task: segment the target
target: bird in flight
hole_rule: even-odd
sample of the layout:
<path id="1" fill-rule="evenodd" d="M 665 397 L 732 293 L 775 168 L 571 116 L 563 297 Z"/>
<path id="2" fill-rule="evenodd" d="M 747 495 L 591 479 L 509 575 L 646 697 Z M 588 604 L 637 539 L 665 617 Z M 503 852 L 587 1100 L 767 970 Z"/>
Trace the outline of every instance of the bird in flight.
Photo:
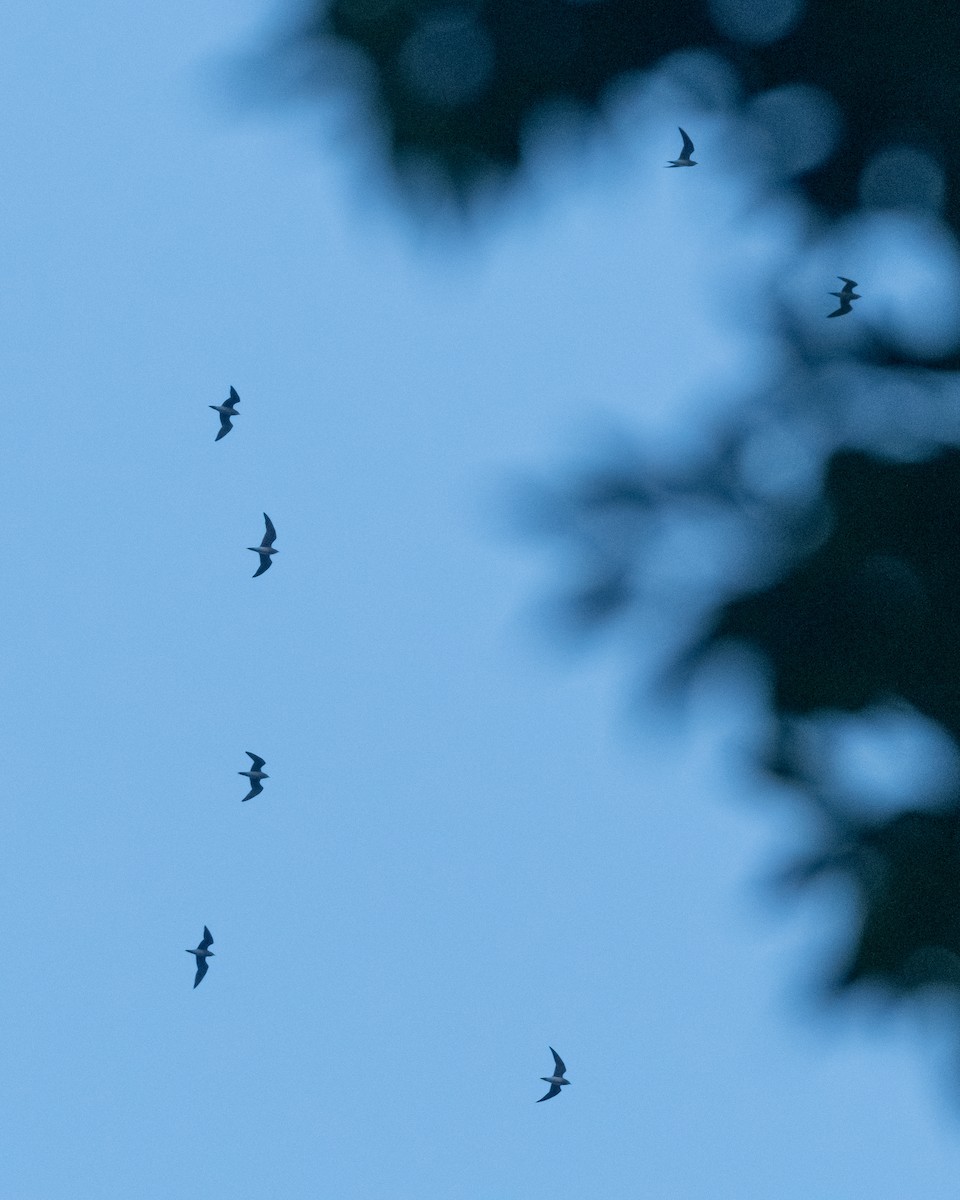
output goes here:
<path id="1" fill-rule="evenodd" d="M 829 317 L 837 317 L 843 315 L 852 311 L 852 301 L 861 298 L 854 290 L 858 283 L 844 277 L 838 276 L 844 283 L 843 289 L 837 292 L 828 293 L 839 298 L 840 302 L 840 306 L 834 311 L 827 315 Z"/>
<path id="2" fill-rule="evenodd" d="M 249 792 L 243 799 L 244 802 L 260 794 L 263 790 L 261 780 L 270 777 L 261 769 L 265 764 L 265 760 L 252 752 L 245 752 L 252 761 L 252 770 L 237 772 L 249 778 L 251 785 Z"/>
<path id="3" fill-rule="evenodd" d="M 264 512 L 265 532 L 261 545 L 257 547 L 249 547 L 248 549 L 260 555 L 260 565 L 252 578 L 256 578 L 270 568 L 272 555 L 279 552 L 273 548 L 273 543 L 277 535 L 274 527 L 268 515 Z"/>
<path id="4" fill-rule="evenodd" d="M 539 1099 L 538 1103 L 558 1095 L 562 1086 L 569 1085 L 570 1081 L 564 1077 L 566 1068 L 561 1058 L 553 1048 L 549 1046 L 555 1062 L 555 1073 L 549 1077 L 540 1077 L 544 1082 L 548 1082 L 551 1086 L 547 1093 Z"/>
<path id="5" fill-rule="evenodd" d="M 207 959 L 215 955 L 209 950 L 209 946 L 213 944 L 213 938 L 208 928 L 204 925 L 203 938 L 196 949 L 185 951 L 196 956 L 197 967 L 194 985 L 194 989 L 198 986 L 208 969 Z"/>
<path id="6" fill-rule="evenodd" d="M 678 127 L 683 139 L 683 143 L 681 153 L 678 159 L 670 161 L 667 165 L 669 167 L 691 167 L 698 164 L 691 157 L 694 150 L 694 146 L 688 134 L 680 127 Z"/>
<path id="7" fill-rule="evenodd" d="M 220 414 L 221 427 L 214 440 L 217 441 L 224 437 L 232 428 L 231 418 L 239 415 L 236 406 L 241 400 L 235 389 L 231 385 L 229 399 L 226 404 L 208 406 Z"/>

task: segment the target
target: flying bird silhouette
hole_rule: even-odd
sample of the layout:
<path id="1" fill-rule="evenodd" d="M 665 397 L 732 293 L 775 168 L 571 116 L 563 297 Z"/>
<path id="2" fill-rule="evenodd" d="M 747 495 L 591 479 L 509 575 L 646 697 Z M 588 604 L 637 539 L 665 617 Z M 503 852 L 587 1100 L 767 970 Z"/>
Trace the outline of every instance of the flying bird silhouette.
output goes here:
<path id="1" fill-rule="evenodd" d="M 680 127 L 678 127 L 683 139 L 681 154 L 677 160 L 673 160 L 666 164 L 669 167 L 691 167 L 699 164 L 690 157 L 694 150 L 694 146 L 688 134 Z"/>
<path id="2" fill-rule="evenodd" d="M 193 988 L 198 986 L 208 969 L 207 959 L 215 955 L 209 950 L 209 946 L 213 944 L 213 938 L 208 928 L 204 925 L 203 938 L 196 949 L 185 951 L 196 956 L 197 968 Z"/>
<path id="3" fill-rule="evenodd" d="M 256 578 L 270 568 L 272 555 L 279 552 L 273 548 L 273 543 L 277 535 L 274 527 L 268 515 L 264 512 L 265 532 L 261 545 L 257 547 L 249 547 L 248 549 L 260 555 L 260 565 L 252 578 Z"/>
<path id="4" fill-rule="evenodd" d="M 561 1058 L 553 1048 L 549 1047 L 555 1061 L 555 1073 L 549 1077 L 540 1077 L 544 1082 L 548 1082 L 551 1086 L 547 1093 L 538 1099 L 538 1103 L 558 1095 L 562 1086 L 569 1085 L 570 1081 L 565 1078 L 566 1068 Z"/>
<path id="5" fill-rule="evenodd" d="M 831 318 L 846 314 L 852 311 L 852 301 L 861 298 L 854 290 L 858 283 L 844 277 L 838 276 L 844 283 L 844 288 L 838 292 L 828 293 L 839 298 L 840 302 L 840 306 L 834 311 L 827 315 Z"/>
<path id="6" fill-rule="evenodd" d="M 236 406 L 240 401 L 240 397 L 231 385 L 228 403 L 221 405 L 208 405 L 220 414 L 221 427 L 214 440 L 217 441 L 224 437 L 232 428 L 231 418 L 239 415 Z"/>
<path id="7" fill-rule="evenodd" d="M 265 760 L 252 752 L 245 752 L 252 761 L 252 770 L 237 772 L 249 778 L 251 787 L 247 795 L 242 798 L 244 802 L 260 794 L 263 790 L 261 780 L 270 777 L 261 769 L 265 764 Z"/>

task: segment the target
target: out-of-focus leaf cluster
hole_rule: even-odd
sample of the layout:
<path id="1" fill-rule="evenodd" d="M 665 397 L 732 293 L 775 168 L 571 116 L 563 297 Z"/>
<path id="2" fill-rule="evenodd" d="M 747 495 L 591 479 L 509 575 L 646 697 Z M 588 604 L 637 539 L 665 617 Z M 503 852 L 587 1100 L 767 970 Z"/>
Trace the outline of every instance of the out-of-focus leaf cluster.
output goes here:
<path id="1" fill-rule="evenodd" d="M 746 100 L 800 84 L 829 95 L 842 114 L 843 130 L 831 156 L 804 174 L 807 193 L 831 213 L 855 209 L 864 189 L 909 188 L 921 177 L 924 154 L 948 171 L 946 213 L 955 227 L 960 213 L 960 128 L 955 118 L 960 97 L 960 7 L 937 0 L 869 0 L 769 0 L 754 4 L 721 0 L 311 0 L 291 39 L 302 61 L 322 64 L 305 77 L 324 95 L 330 89 L 329 51 L 346 49 L 364 68 L 345 75 L 343 85 L 361 101 L 398 167 L 423 163 L 463 193 L 515 170 L 523 160 L 526 128 L 546 104 L 597 113 L 610 86 L 630 74 L 654 68 L 673 52 L 706 48 L 723 56 L 738 72 Z M 921 158 L 880 163 L 867 180 L 863 172 L 878 150 L 901 147 Z"/>
<path id="2" fill-rule="evenodd" d="M 672 655 L 672 680 L 688 680 L 721 645 L 737 644 L 766 669 L 777 733 L 762 764 L 818 816 L 821 842 L 784 877 L 797 884 L 838 873 L 855 899 L 848 943 L 835 977 L 838 988 L 869 981 L 901 996 L 935 984 L 960 1005 L 960 793 L 909 798 L 894 811 L 878 812 L 852 795 L 837 803 L 827 764 L 801 735 L 804 723 L 892 704 L 937 726 L 960 754 L 960 450 L 960 428 L 941 392 L 922 431 L 920 391 L 911 356 L 876 335 L 857 369 L 821 344 L 794 348 L 802 377 L 781 388 L 796 419 L 818 427 L 821 474 L 811 487 L 779 485 L 777 472 L 795 473 L 797 462 L 766 461 L 747 446 L 757 429 L 734 430 L 712 459 L 669 478 L 614 462 L 550 490 L 545 531 L 565 541 L 574 581 L 564 587 L 568 625 L 583 631 L 648 614 L 659 602 L 690 636 Z M 419 183 L 425 174 L 466 198 L 523 167 L 532 122 L 550 105 L 599 115 L 612 86 L 683 51 L 706 50 L 732 67 L 742 111 L 766 122 L 770 153 L 824 213 L 836 216 L 864 207 L 921 211 L 960 224 L 960 6 L 933 0 L 769 0 L 754 4 L 736 0 L 310 0 L 290 39 L 308 86 L 326 97 L 337 86 L 359 103 L 371 144 L 382 145 L 401 179 Z M 689 584 L 658 549 L 677 520 L 706 533 Z M 821 123 L 818 154 L 788 151 L 791 130 L 807 116 Z M 830 403 L 829 377 L 843 396 L 859 370 L 859 408 Z M 952 354 L 926 366 L 957 369 L 960 357 Z M 897 454 L 900 434 L 926 444 Z M 696 70 L 685 80 L 692 104 L 698 104 Z M 797 340 L 786 311 L 780 333 Z M 711 106 L 708 82 L 703 80 L 701 107 Z M 859 434 L 866 424 L 875 436 L 867 447 Z"/>
<path id="3" fill-rule="evenodd" d="M 759 509 L 747 492 L 732 485 L 730 466 L 716 460 L 679 479 L 656 479 L 603 468 L 571 482 L 556 510 L 573 546 L 578 546 L 583 579 L 569 593 L 572 610 L 587 626 L 638 618 L 647 602 L 645 560 L 659 521 L 692 501 L 726 508 L 740 522 L 752 547 L 746 560 L 767 579 L 755 587 L 728 576 L 675 660 L 669 679 L 689 681 L 714 653 L 733 644 L 763 666 L 778 731 L 761 766 L 798 789 L 795 794 L 819 816 L 821 846 L 799 860 L 786 877 L 803 884 L 830 872 L 845 877 L 856 899 L 849 944 L 835 978 L 840 988 L 869 980 L 900 995 L 931 984 L 947 989 L 960 1006 L 960 794 L 880 814 L 850 797 L 838 804 L 822 757 L 796 734 L 806 720 L 841 713 L 859 714 L 887 705 L 936 723 L 960 750 L 960 450 L 943 446 L 914 461 L 897 461 L 867 450 L 837 449 L 828 457 L 821 490 L 803 508 Z M 672 609 L 684 612 L 682 586 L 668 598 Z M 628 531 L 624 538 L 597 539 L 596 529 Z"/>

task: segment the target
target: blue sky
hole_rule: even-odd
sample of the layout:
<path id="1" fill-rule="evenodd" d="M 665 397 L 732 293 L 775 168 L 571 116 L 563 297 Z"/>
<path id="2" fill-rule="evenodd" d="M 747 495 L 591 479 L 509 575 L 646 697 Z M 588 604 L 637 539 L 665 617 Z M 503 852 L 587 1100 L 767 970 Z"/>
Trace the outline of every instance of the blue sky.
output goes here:
<path id="1" fill-rule="evenodd" d="M 849 1011 L 815 1019 L 805 998 L 809 976 L 839 935 L 829 894 L 780 910 L 763 903 L 758 882 L 797 833 L 789 802 L 751 803 L 723 748 L 759 720 L 756 690 L 718 670 L 698 687 L 685 724 L 627 710 L 632 678 L 615 637 L 589 656 L 564 653 L 537 617 L 559 578 L 554 555 L 509 534 L 503 500 L 518 473 L 549 475 L 629 429 L 653 460 L 675 461 L 708 442 L 719 412 L 706 401 L 761 381 L 777 360 L 761 322 L 740 326 L 729 307 L 755 269 L 774 272 L 811 229 L 794 200 L 764 208 L 748 230 L 735 223 L 758 183 L 728 160 L 731 118 L 701 112 L 669 78 L 618 98 L 607 136 L 565 163 L 559 133 L 538 148 L 526 187 L 471 236 L 426 233 L 385 198 L 333 112 L 238 106 L 225 85 L 276 14 L 268 4 L 21 6 L 1 17 L 3 513 L 11 539 L 2 586 L 6 793 L 0 838 L 8 972 L 0 996 L 2 1194 L 20 1200 L 180 1197 L 495 1200 L 584 1197 L 955 1196 L 960 1149 L 938 1068 L 937 1026 Z M 664 173 L 682 122 L 717 169 Z M 550 1044 L 565 1057 L 573 1087 L 537 1106 Z M 273 570 L 252 582 L 264 510 L 279 530 Z M 243 399 L 233 434 L 215 445 L 217 404 L 234 384 Z M 206 923 L 216 938 L 210 973 L 195 992 L 190 957 Z M 265 793 L 242 806 L 246 749 L 267 759 Z M 931 230 L 914 257 L 921 288 L 940 235 Z"/>

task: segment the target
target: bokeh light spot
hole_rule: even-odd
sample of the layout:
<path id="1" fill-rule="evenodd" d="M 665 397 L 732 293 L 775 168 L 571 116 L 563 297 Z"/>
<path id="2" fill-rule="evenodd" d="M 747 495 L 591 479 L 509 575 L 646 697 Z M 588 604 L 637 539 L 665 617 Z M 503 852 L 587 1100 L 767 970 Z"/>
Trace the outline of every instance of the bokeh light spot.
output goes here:
<path id="1" fill-rule="evenodd" d="M 493 43 L 487 32 L 470 13 L 460 10 L 445 10 L 424 20 L 408 38 L 400 50 L 399 67 L 404 80 L 410 89 L 426 102 L 441 107 L 454 107 L 474 100 L 486 87 L 492 74 L 495 58 Z"/>
<path id="2" fill-rule="evenodd" d="M 946 187 L 943 169 L 931 156 L 918 148 L 906 145 L 891 145 L 876 153 L 866 165 L 860 180 L 860 197 L 862 204 L 869 207 L 904 209 L 927 212 L 940 212 L 945 199 Z"/>
<path id="3" fill-rule="evenodd" d="M 802 15 L 805 5 L 803 0 L 710 0 L 709 6 L 711 18 L 720 32 L 734 40 L 754 45 L 764 45 L 779 40 L 792 30 Z"/>
<path id="4" fill-rule="evenodd" d="M 751 116 L 759 129 L 763 144 L 776 175 L 782 178 L 804 173 L 818 166 L 828 158 L 836 145 L 840 128 L 840 114 L 834 101 L 824 90 L 810 85 L 794 84 L 768 91 L 755 98 L 750 107 Z"/>

